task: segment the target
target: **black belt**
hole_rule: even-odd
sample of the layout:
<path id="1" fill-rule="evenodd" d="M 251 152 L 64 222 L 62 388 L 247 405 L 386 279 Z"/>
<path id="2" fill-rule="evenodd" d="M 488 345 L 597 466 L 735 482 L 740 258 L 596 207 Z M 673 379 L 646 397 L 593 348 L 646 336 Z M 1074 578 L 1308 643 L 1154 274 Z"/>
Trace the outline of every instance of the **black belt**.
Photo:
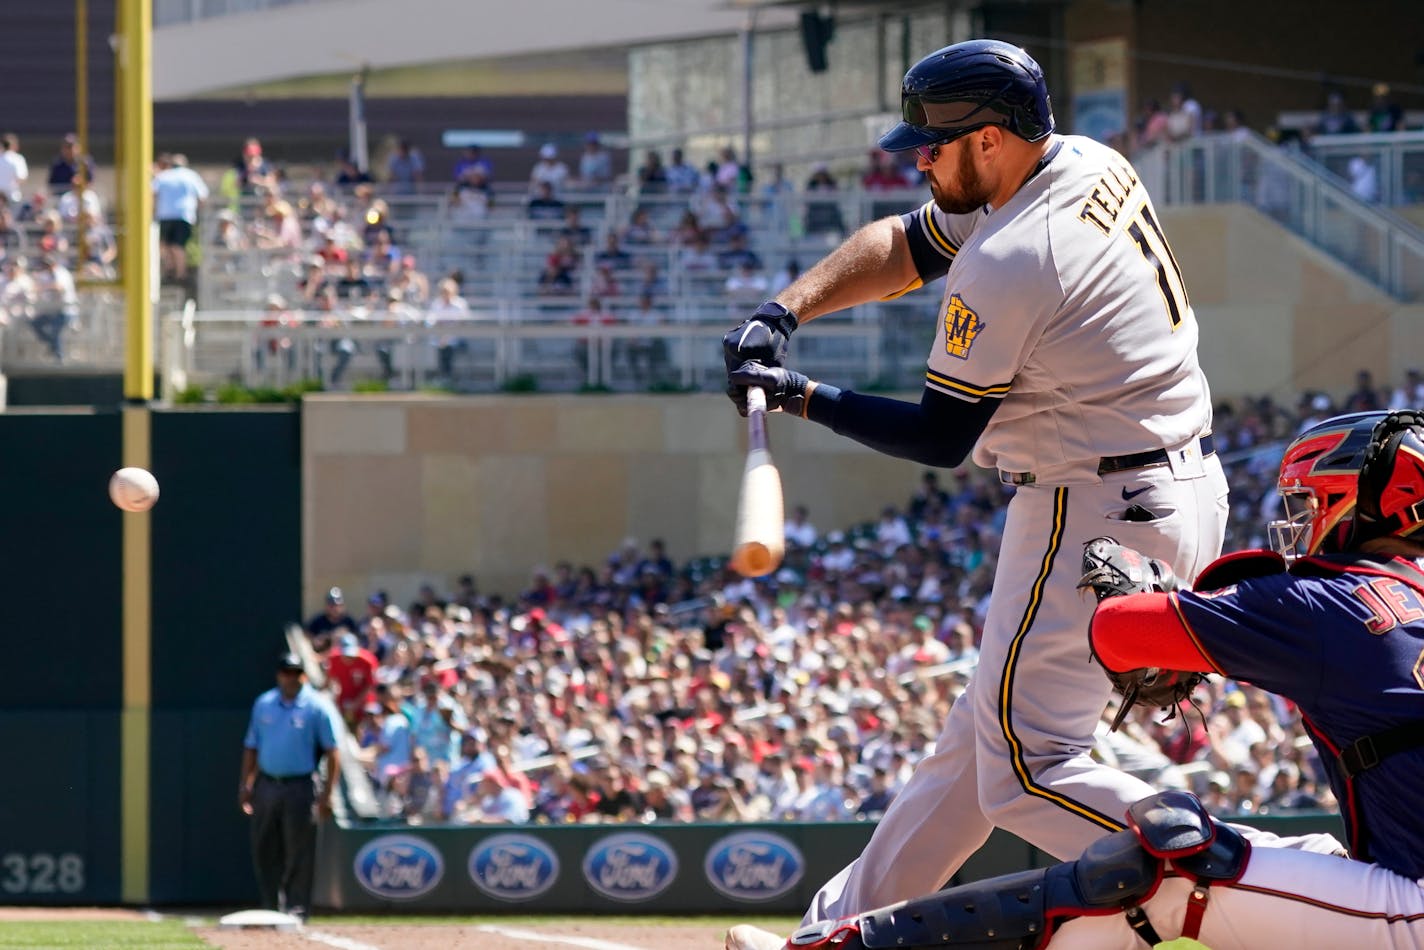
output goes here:
<path id="1" fill-rule="evenodd" d="M 277 776 L 262 772 L 258 776 L 266 780 L 279 783 L 286 784 L 304 781 L 310 781 L 312 777 L 311 773 L 307 773 L 288 776 Z"/>
<path id="2" fill-rule="evenodd" d="M 1111 457 L 1101 457 L 1097 470 L 1098 475 L 1106 475 L 1165 463 L 1169 461 L 1168 450 L 1163 448 L 1141 452 Z M 1031 472 L 1009 472 L 1000 470 L 999 476 L 1002 483 L 1015 485 L 1028 485 L 1036 482 L 1036 475 Z M 1205 458 L 1215 453 L 1214 439 L 1212 434 L 1208 433 L 1200 438 L 1199 445 L 1201 456 Z"/>

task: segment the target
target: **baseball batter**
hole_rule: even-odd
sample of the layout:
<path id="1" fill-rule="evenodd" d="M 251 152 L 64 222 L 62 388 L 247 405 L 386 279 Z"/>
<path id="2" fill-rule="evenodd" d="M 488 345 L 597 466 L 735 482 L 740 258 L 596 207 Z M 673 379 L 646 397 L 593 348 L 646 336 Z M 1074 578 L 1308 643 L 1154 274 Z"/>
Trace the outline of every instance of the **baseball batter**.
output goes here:
<path id="1" fill-rule="evenodd" d="M 977 39 L 938 50 L 908 70 L 902 88 L 903 121 L 879 141 L 885 151 L 915 150 L 933 197 L 923 208 L 868 224 L 723 339 L 731 397 L 743 406 L 747 385 L 767 389 L 769 405 L 811 420 L 878 450 L 930 465 L 955 466 L 969 455 L 1017 488 L 1009 507 L 976 675 L 952 710 L 937 742 L 879 824 L 862 855 L 818 891 L 806 922 L 839 917 L 933 890 L 946 882 L 998 824 L 1062 859 L 1075 856 L 1094 838 L 1121 828 L 1125 807 L 1153 792 L 1145 783 L 1090 760 L 1088 752 L 1109 688 L 1083 648 L 1092 606 L 1075 591 L 1082 543 L 1108 533 L 1191 579 L 1220 552 L 1227 512 L 1227 485 L 1212 445 L 1210 390 L 1196 358 L 1198 330 L 1183 280 L 1147 191 L 1124 156 L 1088 138 L 1058 135 L 1040 66 L 1022 50 L 1005 43 Z M 857 304 L 894 297 L 943 276 L 945 284 L 919 404 L 841 390 L 784 367 L 787 338 L 801 322 Z M 779 938 L 735 927 L 729 948 L 781 947 Z"/>
<path id="2" fill-rule="evenodd" d="M 1107 670 L 1123 673 L 1140 668 L 1217 672 L 1273 690 L 1297 703 L 1343 811 L 1353 860 L 1277 848 L 1251 848 L 1229 828 L 1207 821 L 1192 796 L 1167 791 L 1133 807 L 1133 830 L 1102 839 L 1069 865 L 954 888 L 886 911 L 833 923 L 791 938 L 793 947 L 880 948 L 1043 946 L 1087 950 L 1132 950 L 1185 936 L 1215 950 L 1424 947 L 1424 815 L 1415 799 L 1424 781 L 1424 412 L 1361 413 L 1325 421 L 1299 436 L 1285 454 L 1279 484 L 1290 517 L 1276 524 L 1279 552 L 1245 552 L 1223 558 L 1200 574 L 1196 590 L 1109 597 L 1091 622 L 1091 644 Z"/>

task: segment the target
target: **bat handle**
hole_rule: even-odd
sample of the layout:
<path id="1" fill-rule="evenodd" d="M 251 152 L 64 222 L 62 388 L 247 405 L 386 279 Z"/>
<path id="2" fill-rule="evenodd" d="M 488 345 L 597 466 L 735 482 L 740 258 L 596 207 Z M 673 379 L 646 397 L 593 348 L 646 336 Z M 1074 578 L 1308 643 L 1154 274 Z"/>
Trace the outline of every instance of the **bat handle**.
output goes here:
<path id="1" fill-rule="evenodd" d="M 766 429 L 766 394 L 764 390 L 758 387 L 748 387 L 747 400 L 748 448 L 751 450 L 766 449 L 768 444 Z"/>

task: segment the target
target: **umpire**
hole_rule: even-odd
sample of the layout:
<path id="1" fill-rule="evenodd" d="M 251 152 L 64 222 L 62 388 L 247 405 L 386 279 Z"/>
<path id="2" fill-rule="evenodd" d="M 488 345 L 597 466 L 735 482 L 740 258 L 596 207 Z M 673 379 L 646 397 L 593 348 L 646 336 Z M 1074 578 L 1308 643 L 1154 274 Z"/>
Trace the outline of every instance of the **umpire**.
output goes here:
<path id="1" fill-rule="evenodd" d="M 239 793 L 241 811 L 252 817 L 251 838 L 254 864 L 263 908 L 283 911 L 304 921 L 309 910 L 313 884 L 317 823 L 331 814 L 331 793 L 340 771 L 332 711 L 319 693 L 306 684 L 300 657 L 291 652 L 281 657 L 277 671 L 277 687 L 264 692 L 255 701 L 245 739 Z M 317 769 L 324 754 L 327 760 L 327 783 L 317 792 Z"/>

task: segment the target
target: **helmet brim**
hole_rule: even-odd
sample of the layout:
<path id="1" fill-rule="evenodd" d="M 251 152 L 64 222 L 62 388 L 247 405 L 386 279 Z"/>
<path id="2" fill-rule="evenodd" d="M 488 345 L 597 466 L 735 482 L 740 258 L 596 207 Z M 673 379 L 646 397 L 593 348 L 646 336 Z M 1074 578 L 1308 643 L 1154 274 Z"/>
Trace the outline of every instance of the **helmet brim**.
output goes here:
<path id="1" fill-rule="evenodd" d="M 949 130 L 929 128 L 913 125 L 902 121 L 878 139 L 879 148 L 887 152 L 898 152 L 940 142 L 953 133 Z"/>

